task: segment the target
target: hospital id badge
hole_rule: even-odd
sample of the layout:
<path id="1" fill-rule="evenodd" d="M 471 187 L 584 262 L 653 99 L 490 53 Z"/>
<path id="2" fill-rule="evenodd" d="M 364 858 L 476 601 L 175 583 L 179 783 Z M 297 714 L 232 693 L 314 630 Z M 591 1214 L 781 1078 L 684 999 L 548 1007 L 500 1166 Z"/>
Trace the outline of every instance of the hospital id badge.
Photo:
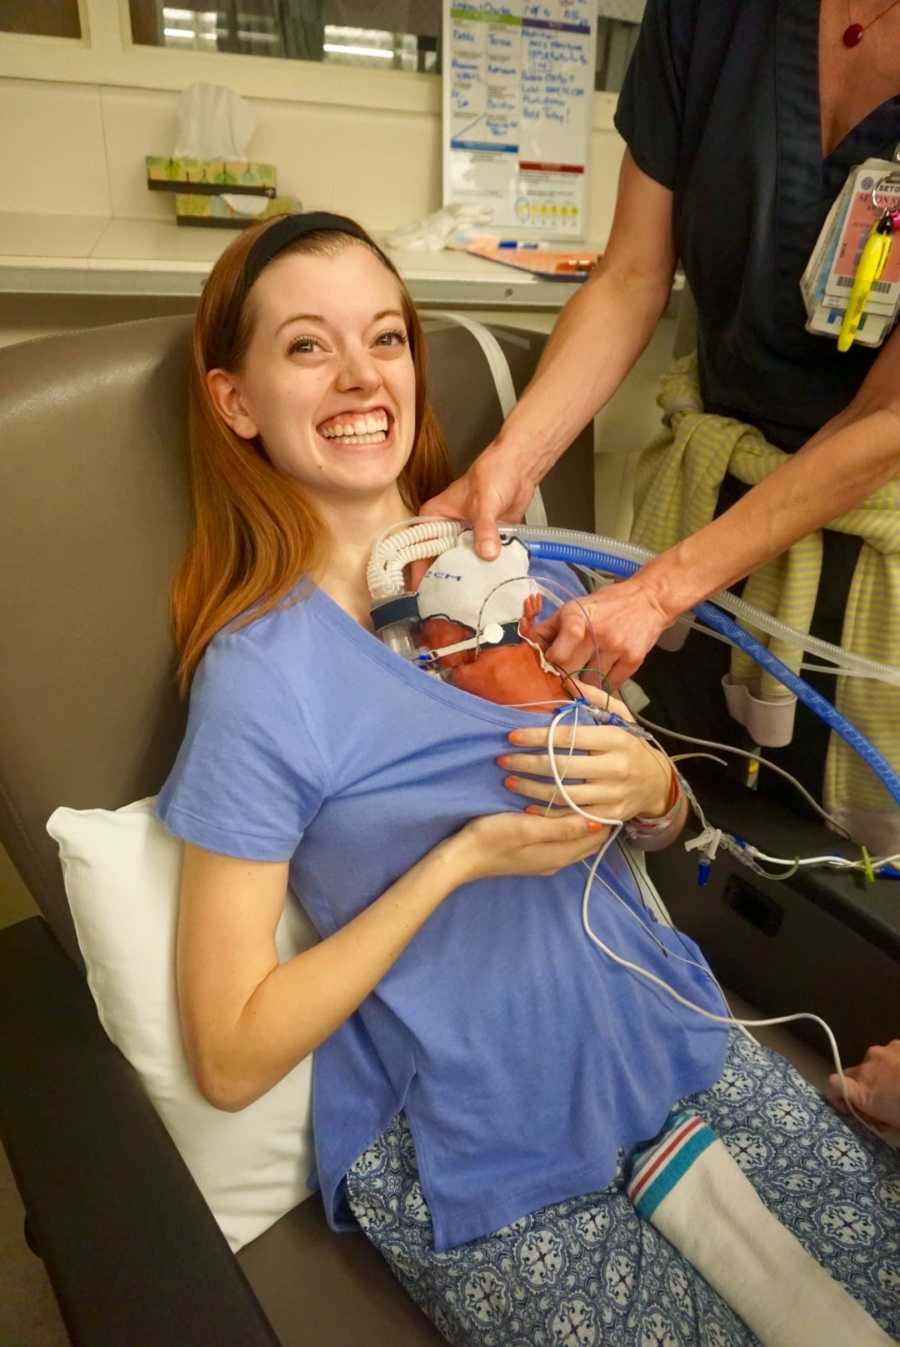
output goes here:
<path id="1" fill-rule="evenodd" d="M 801 289 L 808 316 L 807 331 L 836 339 L 842 351 L 857 343 L 872 347 L 880 346 L 891 332 L 900 310 L 900 163 L 871 158 L 851 171 L 842 190 L 831 209 L 801 279 Z"/>

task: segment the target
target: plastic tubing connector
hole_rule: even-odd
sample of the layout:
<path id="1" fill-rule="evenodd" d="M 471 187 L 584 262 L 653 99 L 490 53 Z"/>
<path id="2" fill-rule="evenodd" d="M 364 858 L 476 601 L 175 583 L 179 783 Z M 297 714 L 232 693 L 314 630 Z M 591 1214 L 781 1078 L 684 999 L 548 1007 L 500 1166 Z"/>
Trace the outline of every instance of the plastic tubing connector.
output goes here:
<path id="1" fill-rule="evenodd" d="M 896 803 L 900 804 L 900 776 L 874 745 L 825 698 L 752 636 L 746 632 L 709 601 L 703 601 L 695 609 L 696 616 L 708 626 L 723 635 L 753 658 L 756 662 L 785 686 L 849 745 L 877 776 Z M 597 550 L 563 543 L 523 540 L 532 556 L 587 566 L 628 578 L 641 568 L 639 563 Z"/>

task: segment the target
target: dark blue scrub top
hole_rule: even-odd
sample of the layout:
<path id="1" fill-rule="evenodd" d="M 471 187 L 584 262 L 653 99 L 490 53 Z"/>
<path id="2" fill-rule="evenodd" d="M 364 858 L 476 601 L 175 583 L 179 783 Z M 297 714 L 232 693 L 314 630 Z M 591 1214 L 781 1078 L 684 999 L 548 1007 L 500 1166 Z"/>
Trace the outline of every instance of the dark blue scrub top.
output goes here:
<path id="1" fill-rule="evenodd" d="M 621 94 L 615 122 L 642 171 L 673 191 L 677 248 L 698 307 L 698 348 L 702 390 L 706 409 L 756 424 L 775 445 L 793 451 L 850 402 L 879 352 L 858 345 L 842 355 L 832 340 L 808 334 L 799 281 L 829 209 L 852 167 L 871 156 L 890 158 L 900 137 L 900 96 L 887 100 L 847 135 L 826 160 L 822 160 L 818 76 L 819 0 L 648 0 L 640 38 Z"/>

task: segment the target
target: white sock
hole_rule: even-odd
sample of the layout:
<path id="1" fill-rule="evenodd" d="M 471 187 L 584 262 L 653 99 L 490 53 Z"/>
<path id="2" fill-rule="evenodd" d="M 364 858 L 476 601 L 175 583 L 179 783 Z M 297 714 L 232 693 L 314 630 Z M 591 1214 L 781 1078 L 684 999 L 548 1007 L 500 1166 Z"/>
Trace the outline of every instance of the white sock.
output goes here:
<path id="1" fill-rule="evenodd" d="M 714 1131 L 695 1113 L 682 1113 L 674 1117 L 662 1138 L 636 1156 L 627 1190 L 639 1214 L 652 1223 L 722 1297 L 766 1347 L 887 1347 L 893 1341 L 766 1207 Z"/>

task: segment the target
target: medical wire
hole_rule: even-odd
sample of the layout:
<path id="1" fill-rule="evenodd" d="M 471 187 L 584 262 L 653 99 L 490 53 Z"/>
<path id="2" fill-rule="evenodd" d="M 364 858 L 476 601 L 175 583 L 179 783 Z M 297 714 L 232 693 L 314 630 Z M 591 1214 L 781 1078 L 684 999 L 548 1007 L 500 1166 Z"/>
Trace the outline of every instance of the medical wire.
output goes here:
<path id="1" fill-rule="evenodd" d="M 792 877 L 801 867 L 801 857 L 768 857 L 754 846 L 710 825 L 695 793 L 686 779 L 681 777 L 681 784 L 694 811 L 701 824 L 701 833 L 687 848 L 698 846 L 704 837 L 708 838 L 707 845 L 712 845 L 712 851 L 706 850 L 701 853 L 711 859 L 720 846 L 753 871 L 774 882 L 783 882 Z M 841 869 L 876 870 L 892 864 L 891 858 L 870 858 L 860 861 L 830 855 L 803 859 L 802 864 L 820 864 Z M 760 859 L 786 868 L 786 873 L 773 874 L 758 863 Z"/>
<path id="2" fill-rule="evenodd" d="M 584 619 L 590 628 L 595 650 L 595 656 L 599 661 L 599 650 L 595 634 L 590 626 L 588 614 L 582 603 L 587 596 L 583 594 L 568 594 L 563 587 L 544 580 L 538 580 L 533 577 L 528 577 L 535 590 L 545 598 L 549 598 L 558 604 L 573 602 L 578 606 Z M 492 588 L 484 597 L 477 616 L 476 637 L 480 634 L 484 624 L 485 609 L 492 596 L 507 584 L 514 583 L 521 584 L 524 577 L 506 577 Z M 528 643 L 542 655 L 543 653 L 532 639 L 522 636 Z M 562 677 L 570 677 L 565 671 L 555 670 Z M 480 648 L 476 643 L 476 656 Z"/>
<path id="3" fill-rule="evenodd" d="M 616 890 L 605 876 L 597 872 L 593 879 L 600 882 L 607 891 L 642 928 L 647 936 L 654 942 L 666 958 L 675 960 L 696 968 L 714 982 L 727 1009 L 727 999 L 712 970 L 696 960 L 669 949 L 665 945 L 640 916 Z M 604 843 L 604 856 L 612 841 L 618 840 L 620 853 L 628 869 L 645 912 L 650 913 L 639 875 L 629 856 L 627 845 L 622 843 L 620 836 L 616 834 Z M 681 939 L 681 933 L 672 924 L 670 928 L 675 936 Z M 591 863 L 583 860 L 581 864 L 590 871 Z"/>
<path id="4" fill-rule="evenodd" d="M 693 792 L 682 778 L 689 800 L 705 831 L 719 833 L 717 845 L 723 843 L 744 863 L 754 862 L 749 867 L 774 882 L 787 882 L 799 869 L 821 864 L 830 868 L 866 871 L 867 867 L 874 871 L 892 865 L 899 857 L 872 858 L 862 861 L 830 855 L 810 857 L 774 857 L 762 852 L 752 844 L 744 843 L 735 847 L 728 834 L 711 828 Z M 615 827 L 621 821 L 604 818 L 581 809 L 567 791 L 557 765 L 555 739 L 557 725 L 574 710 L 577 721 L 579 701 L 561 708 L 552 721 L 548 731 L 548 755 L 556 789 L 547 811 L 559 794 L 570 809 L 593 821 Z M 671 732 L 674 737 L 707 746 L 735 752 L 770 767 L 790 780 L 826 820 L 834 825 L 846 837 L 846 832 L 814 799 L 796 779 L 767 760 L 726 745 Z M 641 714 L 636 718 L 649 728 L 669 733 Z M 764 869 L 758 862 L 783 867 L 783 873 L 774 874 Z M 650 743 L 666 756 L 664 749 L 652 736 L 647 736 Z M 566 762 L 571 761 L 572 746 Z"/>
<path id="5" fill-rule="evenodd" d="M 609 893 L 641 927 L 666 957 L 696 968 L 713 983 L 720 996 L 725 1010 L 731 1013 L 725 992 L 711 968 L 694 959 L 676 953 L 666 947 L 645 922 L 628 904 L 603 875 L 595 872 L 594 881 L 599 881 Z M 650 911 L 643 897 L 642 885 L 628 855 L 628 848 L 619 841 L 620 853 L 625 861 L 646 910 Z M 735 1027 L 750 1041 L 755 1041 L 749 1031 L 740 1021 L 734 1020 Z M 669 928 L 675 937 L 682 941 L 682 934 L 674 925 L 669 917 Z M 591 867 L 588 862 L 582 860 L 581 864 L 590 871 Z"/>
<path id="6" fill-rule="evenodd" d="M 816 857 L 794 858 L 792 863 L 799 868 L 805 866 L 819 864 L 826 864 L 835 868 L 844 869 L 865 869 L 864 862 L 834 855 L 825 855 Z M 900 859 L 900 854 L 888 857 L 872 858 L 871 862 L 872 868 L 881 868 L 888 865 L 892 865 Z M 786 862 L 781 858 L 776 858 L 768 856 L 754 847 L 752 852 L 756 858 L 772 863 L 781 864 Z"/>
<path id="7" fill-rule="evenodd" d="M 596 935 L 591 926 L 589 912 L 591 890 L 597 878 L 614 897 L 618 897 L 604 877 L 597 874 L 599 866 L 613 842 L 617 839 L 623 825 L 621 821 L 599 819 L 583 810 L 571 800 L 564 786 L 556 761 L 552 732 L 556 724 L 570 709 L 562 708 L 553 721 L 548 732 L 548 753 L 553 774 L 559 792 L 570 808 L 586 817 L 608 824 L 613 829 L 590 865 L 582 896 L 582 926 L 591 942 L 615 962 L 655 984 L 687 1008 L 713 1021 L 728 1024 L 746 1033 L 751 1028 L 773 1027 L 805 1019 L 811 1020 L 821 1026 L 827 1037 L 845 1105 L 861 1125 L 884 1141 L 884 1137 L 859 1114 L 850 1100 L 836 1038 L 825 1020 L 810 1012 L 798 1012 L 790 1015 L 756 1020 L 743 1020 L 731 1014 L 716 1015 L 692 1002 L 655 974 L 637 964 L 618 955 Z M 711 970 L 702 969 L 714 983 L 727 1009 L 727 998 Z M 697 802 L 691 799 L 706 827 L 705 815 Z M 689 799 L 694 793 L 687 787 Z"/>
<path id="8" fill-rule="evenodd" d="M 854 668 L 843 665 L 820 664 L 803 661 L 796 667 L 799 673 L 810 672 L 843 678 L 865 679 L 895 685 L 893 680 L 888 680 L 878 671 L 859 668 Z M 738 648 L 735 643 L 729 636 L 712 630 L 700 622 L 683 617 L 678 619 L 678 623 L 690 631 L 694 631 L 703 636 L 708 637 L 732 648 Z"/>
<path id="9" fill-rule="evenodd" d="M 557 766 L 555 741 L 557 728 L 561 721 L 574 710 L 576 718 L 575 730 L 578 728 L 578 710 L 581 705 L 589 705 L 581 699 L 563 707 L 554 717 L 548 729 L 548 756 L 557 791 L 561 795 L 568 807 L 589 820 L 609 826 L 621 826 L 623 820 L 604 818 L 585 811 L 572 799 L 565 787 Z M 640 736 L 657 748 L 664 758 L 668 760 L 664 750 L 648 735 Z M 592 716 L 592 724 L 596 726 L 597 722 Z M 572 751 L 574 745 L 570 745 L 570 759 Z M 654 762 L 658 761 L 654 754 Z M 662 770 L 662 763 L 658 764 Z"/>
<path id="10" fill-rule="evenodd" d="M 840 668 L 803 662 L 798 667 L 799 672 L 811 672 L 838 677 L 847 678 L 868 679 L 874 681 L 884 681 L 875 674 L 861 670 Z"/>
<path id="11" fill-rule="evenodd" d="M 548 729 L 548 755 L 552 773 L 557 790 L 569 808 L 588 820 L 618 829 L 622 828 L 622 820 L 606 818 L 591 813 L 581 808 L 571 797 L 565 787 L 556 762 L 555 732 L 559 723 L 573 708 L 577 712 L 579 702 L 574 702 L 568 707 L 563 707 L 554 717 Z M 573 747 L 570 745 L 570 756 Z"/>
<path id="12" fill-rule="evenodd" d="M 828 664 L 820 664 L 803 661 L 797 667 L 798 672 L 813 672 L 837 677 L 866 679 L 896 686 L 896 680 L 887 677 L 878 670 L 852 667 L 840 663 Z M 735 642 L 727 635 L 714 631 L 700 622 L 682 615 L 674 625 L 680 625 L 689 631 L 694 631 L 703 636 L 708 637 L 733 648 L 737 648 Z M 784 642 L 796 647 L 796 642 Z"/>
<path id="13" fill-rule="evenodd" d="M 540 706 L 564 706 L 568 704 L 568 699 L 547 699 L 525 703 L 506 703 L 512 709 L 527 709 Z"/>
<path id="14" fill-rule="evenodd" d="M 590 869 L 582 894 L 582 925 L 590 941 L 616 963 L 630 971 L 639 975 L 656 985 L 685 1007 L 713 1021 L 747 1029 L 777 1026 L 804 1019 L 812 1020 L 823 1029 L 828 1040 L 845 1105 L 860 1124 L 894 1149 L 893 1143 L 885 1138 L 877 1128 L 870 1125 L 858 1112 L 850 1100 L 838 1047 L 830 1026 L 820 1017 L 810 1012 L 800 1012 L 784 1016 L 750 1020 L 741 1019 L 731 1014 L 724 1016 L 715 1014 L 695 1004 L 653 973 L 637 964 L 618 955 L 596 935 L 590 924 L 589 910 L 591 890 L 599 864 L 607 850 L 605 846 L 598 854 Z"/>
<path id="15" fill-rule="evenodd" d="M 847 831 L 837 820 L 833 818 L 802 784 L 787 771 L 759 754 L 749 752 L 735 746 L 708 740 L 674 731 L 653 722 L 642 713 L 634 712 L 637 720 L 642 724 L 660 734 L 705 747 L 713 747 L 745 758 L 767 768 L 791 782 L 798 791 L 825 821 L 829 823 L 845 837 L 849 838 Z"/>

